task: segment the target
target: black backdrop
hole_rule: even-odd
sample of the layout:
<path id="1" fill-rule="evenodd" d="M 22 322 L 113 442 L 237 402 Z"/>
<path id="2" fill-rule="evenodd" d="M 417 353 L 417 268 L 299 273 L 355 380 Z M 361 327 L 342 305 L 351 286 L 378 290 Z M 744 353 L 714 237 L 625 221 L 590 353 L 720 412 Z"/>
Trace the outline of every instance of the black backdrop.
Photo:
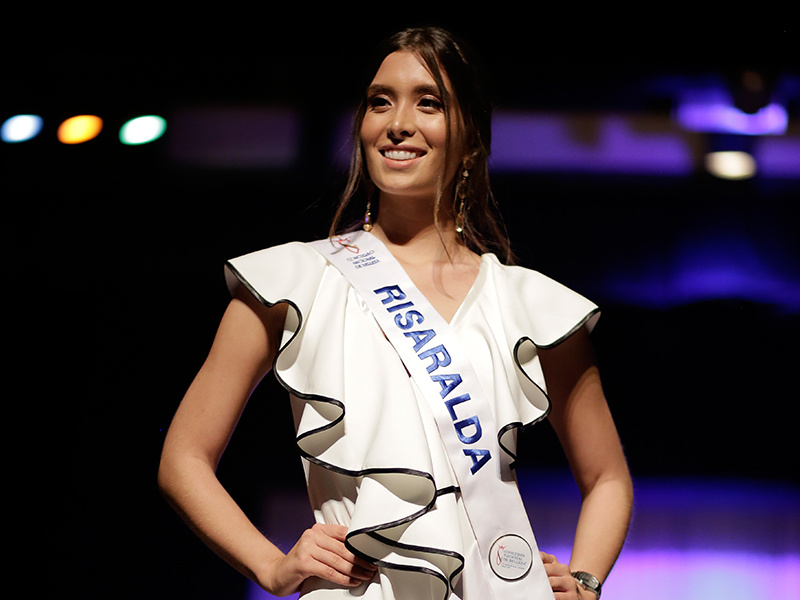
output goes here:
<path id="1" fill-rule="evenodd" d="M 10 268 L 6 292 L 11 361 L 7 360 L 6 479 L 2 490 L 15 558 L 10 575 L 24 578 L 27 589 L 77 597 L 236 597 L 244 581 L 201 546 L 161 499 L 154 483 L 160 447 L 172 413 L 204 357 L 228 298 L 222 276 L 223 260 L 267 245 L 322 236 L 341 179 L 326 150 L 336 114 L 353 100 L 341 91 L 356 88 L 363 56 L 395 23 L 388 19 L 352 20 L 283 27 L 273 21 L 260 36 L 185 27 L 134 42 L 130 31 L 67 40 L 50 50 L 19 46 L 4 56 L 10 83 L 3 99 L 3 118 L 19 112 L 37 112 L 47 118 L 44 134 L 29 144 L 2 147 L 6 255 Z M 676 234 L 693 224 L 723 219 L 769 230 L 797 274 L 798 181 L 720 182 L 701 173 L 680 179 L 533 174 L 497 175 L 494 186 L 522 264 L 535 268 L 596 299 L 605 311 L 594 337 L 605 385 L 635 476 L 737 477 L 754 481 L 781 480 L 796 486 L 794 433 L 797 416 L 798 314 L 735 298 L 659 310 L 599 297 L 595 276 L 626 257 L 649 250 L 668 251 Z M 467 34 L 483 52 L 498 89 L 498 105 L 529 109 L 617 111 L 665 110 L 664 99 L 651 97 L 637 84 L 655 74 L 726 72 L 750 59 L 783 72 L 796 72 L 795 31 L 784 27 L 750 30 L 565 27 L 450 17 L 442 22 Z M 188 103 L 238 103 L 290 104 L 305 116 L 302 161 L 290 170 L 223 171 L 175 166 L 168 161 L 165 140 L 137 149 L 122 147 L 109 134 L 77 148 L 53 142 L 54 122 L 80 112 L 106 115 L 109 131 L 133 112 L 167 114 Z M 269 485 L 292 488 L 303 484 L 292 442 L 290 414 L 281 390 L 270 379 L 256 392 L 219 471 L 246 510 L 254 510 Z M 527 466 L 563 467 L 563 459 L 547 425 L 522 441 L 522 463 Z"/>

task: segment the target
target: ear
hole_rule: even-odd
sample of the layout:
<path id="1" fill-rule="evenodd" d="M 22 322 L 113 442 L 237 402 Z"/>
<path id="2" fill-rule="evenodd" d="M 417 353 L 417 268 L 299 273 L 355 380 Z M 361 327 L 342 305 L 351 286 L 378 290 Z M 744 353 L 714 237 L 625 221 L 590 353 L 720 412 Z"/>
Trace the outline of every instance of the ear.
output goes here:
<path id="1" fill-rule="evenodd" d="M 462 159 L 462 164 L 463 168 L 467 170 L 471 170 L 475 163 L 476 158 L 478 154 L 478 150 L 474 148 L 468 151 Z"/>
<path id="2" fill-rule="evenodd" d="M 475 152 L 468 154 L 461 160 L 461 167 L 470 172 L 475 165 Z"/>

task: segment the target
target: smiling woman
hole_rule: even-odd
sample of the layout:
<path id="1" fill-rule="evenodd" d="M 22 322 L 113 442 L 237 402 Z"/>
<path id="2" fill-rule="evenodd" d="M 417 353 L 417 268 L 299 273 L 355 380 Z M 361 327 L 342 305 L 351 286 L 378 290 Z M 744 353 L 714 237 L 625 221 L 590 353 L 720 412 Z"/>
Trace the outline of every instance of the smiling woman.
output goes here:
<path id="1" fill-rule="evenodd" d="M 367 167 L 374 185 L 380 190 L 383 202 L 399 196 L 427 199 L 435 197 L 438 189 L 451 187 L 456 164 L 445 165 L 447 157 L 467 154 L 459 138 L 451 141 L 450 128 L 436 83 L 416 53 L 406 51 L 391 54 L 382 63 L 367 94 L 369 107 L 361 123 L 361 142 L 365 152 Z"/>
<path id="2" fill-rule="evenodd" d="M 620 550 L 630 518 L 632 486 L 620 442 L 604 396 L 588 337 L 599 313 L 595 304 L 538 273 L 508 265 L 511 253 L 490 193 L 488 170 L 490 112 L 463 45 L 444 30 L 430 28 L 402 31 L 382 49 L 357 114 L 350 177 L 328 239 L 277 246 L 232 259 L 225 267 L 232 298 L 206 361 L 180 404 L 165 441 L 159 476 L 162 491 L 200 536 L 231 564 L 273 595 L 301 592 L 308 600 L 359 598 L 366 600 L 564 600 L 595 599 Z M 315 523 L 286 554 L 257 530 L 215 477 L 215 468 L 254 387 L 271 368 L 290 395 Z M 517 431 L 548 417 L 560 439 L 583 498 L 570 564 L 538 549 L 513 473 Z M 339 229 L 343 211 L 352 201 L 365 215 L 363 225 Z"/>
<path id="3" fill-rule="evenodd" d="M 331 235 L 341 232 L 340 227 L 347 211 L 354 203 L 371 218 L 387 208 L 380 200 L 377 188 L 365 163 L 369 158 L 362 129 L 367 127 L 373 139 L 381 136 L 388 150 L 411 149 L 422 136 L 417 130 L 409 140 L 409 130 L 400 139 L 389 137 L 388 123 L 371 118 L 378 115 L 388 118 L 408 116 L 398 113 L 397 97 L 403 84 L 416 110 L 416 116 L 439 147 L 438 159 L 442 166 L 437 174 L 431 210 L 438 231 L 447 231 L 447 225 L 439 220 L 456 219 L 462 245 L 478 253 L 494 252 L 507 264 L 513 262 L 513 254 L 491 191 L 488 168 L 492 126 L 491 104 L 481 72 L 477 69 L 470 50 L 463 40 L 456 40 L 447 32 L 435 28 L 406 30 L 391 38 L 378 48 L 362 101 L 356 112 L 350 175 L 347 186 L 333 219 L 330 230 Z M 392 135 L 403 134 L 403 127 L 394 123 Z M 435 132 L 428 128 L 435 123 L 444 128 Z M 405 83 L 397 78 L 407 75 L 415 77 Z M 345 231 L 359 225 L 361 220 L 353 219 L 355 225 L 345 226 Z M 403 155 L 395 154 L 390 157 L 396 159 Z"/>

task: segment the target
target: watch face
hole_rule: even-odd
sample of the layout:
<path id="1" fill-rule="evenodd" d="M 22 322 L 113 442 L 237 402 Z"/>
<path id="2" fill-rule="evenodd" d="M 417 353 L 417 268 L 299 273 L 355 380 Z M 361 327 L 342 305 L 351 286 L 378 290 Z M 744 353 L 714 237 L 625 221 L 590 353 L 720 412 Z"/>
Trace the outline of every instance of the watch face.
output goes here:
<path id="1" fill-rule="evenodd" d="M 577 572 L 573 574 L 574 578 L 587 588 L 595 592 L 599 595 L 599 591 L 601 586 L 599 580 L 591 574 L 584 572 Z"/>

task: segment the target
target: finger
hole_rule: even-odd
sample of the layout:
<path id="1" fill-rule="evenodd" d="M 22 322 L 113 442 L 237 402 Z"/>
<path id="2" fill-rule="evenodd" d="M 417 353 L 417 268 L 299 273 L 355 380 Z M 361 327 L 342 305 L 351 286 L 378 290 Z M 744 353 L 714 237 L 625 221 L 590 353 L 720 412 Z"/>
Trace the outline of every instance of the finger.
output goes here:
<path id="1" fill-rule="evenodd" d="M 343 538 L 342 531 L 346 532 L 346 528 L 339 526 L 333 527 L 320 527 L 312 532 L 314 544 L 311 548 L 311 556 L 322 565 L 323 569 L 332 568 L 338 573 L 354 579 L 360 582 L 372 579 L 377 567 L 352 553 L 339 538 Z"/>
<path id="2" fill-rule="evenodd" d="M 569 570 L 569 566 L 558 562 L 551 563 L 547 563 L 544 565 L 546 573 L 550 576 L 555 576 L 570 577 L 571 579 L 571 574 Z"/>
<path id="3" fill-rule="evenodd" d="M 344 560 L 337 554 L 317 548 L 312 555 L 303 560 L 303 566 L 304 578 L 311 577 L 317 577 L 344 586 L 352 587 L 357 586 L 372 578 L 373 573 L 367 574 L 365 570 Z"/>
<path id="4" fill-rule="evenodd" d="M 556 558 L 554 555 L 546 553 L 547 552 L 540 551 L 540 556 L 543 562 L 543 563 L 547 564 L 557 562 Z"/>
<path id="5" fill-rule="evenodd" d="M 311 528 L 332 539 L 332 545 L 328 544 L 323 541 L 321 545 L 336 553 L 347 561 L 371 573 L 375 571 L 378 567 L 351 552 L 344 543 L 348 529 L 346 526 L 334 524 L 318 524 Z"/>
<path id="6" fill-rule="evenodd" d="M 317 523 L 310 528 L 314 531 L 320 532 L 328 536 L 341 541 L 345 541 L 348 530 L 346 526 L 338 524 L 325 524 Z"/>
<path id="7" fill-rule="evenodd" d="M 556 576 L 549 576 L 548 579 L 552 589 L 555 591 L 568 592 L 577 592 L 577 586 L 574 580 L 571 576 L 566 576 L 558 575 Z"/>
<path id="8" fill-rule="evenodd" d="M 322 548 L 336 555 L 348 563 L 356 566 L 363 570 L 373 572 L 378 568 L 362 558 L 357 556 L 348 549 L 344 542 L 346 536 L 347 528 L 343 526 L 321 526 L 315 529 L 314 533 L 318 536 L 316 540 L 318 545 Z"/>

